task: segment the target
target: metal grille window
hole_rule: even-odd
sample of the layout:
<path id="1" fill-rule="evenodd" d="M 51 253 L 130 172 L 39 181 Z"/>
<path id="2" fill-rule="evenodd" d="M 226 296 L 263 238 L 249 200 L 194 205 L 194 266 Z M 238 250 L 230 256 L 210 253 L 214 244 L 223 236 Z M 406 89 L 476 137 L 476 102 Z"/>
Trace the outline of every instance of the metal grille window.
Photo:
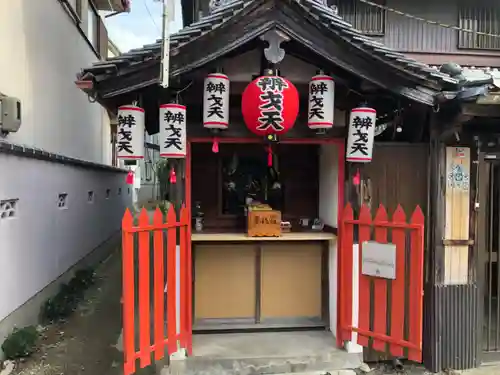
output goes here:
<path id="1" fill-rule="evenodd" d="M 331 0 L 331 4 L 336 6 L 340 16 L 344 18 L 348 22 L 349 22 L 357 29 L 366 35 L 378 36 L 382 36 L 385 34 L 386 22 L 386 10 L 363 3 L 357 0 Z M 386 5 L 386 0 L 372 0 L 381 5 Z"/>
<path id="2" fill-rule="evenodd" d="M 473 6 L 462 5 L 459 10 L 459 27 L 464 29 L 491 34 L 500 34 L 500 7 L 482 6 Z M 458 47 L 466 49 L 475 49 L 496 50 L 500 50 L 500 38 L 491 36 L 479 35 L 475 33 L 459 31 L 459 40 Z"/>

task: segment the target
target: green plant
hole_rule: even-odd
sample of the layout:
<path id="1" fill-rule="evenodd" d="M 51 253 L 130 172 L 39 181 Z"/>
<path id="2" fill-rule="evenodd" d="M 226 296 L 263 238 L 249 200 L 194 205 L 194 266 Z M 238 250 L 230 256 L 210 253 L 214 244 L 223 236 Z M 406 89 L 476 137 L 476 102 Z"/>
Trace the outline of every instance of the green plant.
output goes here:
<path id="1" fill-rule="evenodd" d="M 76 308 L 79 302 L 83 299 L 85 290 L 95 283 L 95 271 L 89 268 L 78 270 L 68 284 L 62 284 L 58 293 L 53 297 L 47 300 L 42 307 L 40 315 L 43 322 L 47 323 L 54 322 L 67 318 Z"/>
<path id="2" fill-rule="evenodd" d="M 7 359 L 15 359 L 24 358 L 30 356 L 36 349 L 36 347 L 39 336 L 38 332 L 34 326 L 30 326 L 20 329 L 15 329 L 5 340 L 2 345 L 2 349 Z"/>

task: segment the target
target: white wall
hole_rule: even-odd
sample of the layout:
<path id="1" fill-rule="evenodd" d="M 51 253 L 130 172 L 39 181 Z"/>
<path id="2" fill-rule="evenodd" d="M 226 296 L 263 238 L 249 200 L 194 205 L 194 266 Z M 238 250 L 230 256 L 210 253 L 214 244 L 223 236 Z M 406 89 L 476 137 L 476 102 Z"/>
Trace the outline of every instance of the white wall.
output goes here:
<path id="1" fill-rule="evenodd" d="M 8 315 L 119 230 L 123 213 L 131 198 L 124 174 L 119 171 L 84 168 L 0 153 L 0 206 L 4 200 L 16 200 L 17 208 L 14 217 L 0 219 L 0 262 L 2 269 L 0 276 L 0 334 L 4 332 L 4 323 L 11 318 L 1 321 Z M 107 112 L 98 104 L 90 103 L 87 96 L 75 86 L 76 73 L 99 59 L 58 0 L 17 0 L 0 2 L 0 93 L 19 98 L 22 103 L 22 124 L 19 132 L 7 135 L 2 141 L 34 147 L 73 158 L 111 166 L 111 149 L 109 120 Z M 63 209 L 58 208 L 58 196 L 61 192 L 68 194 L 68 207 Z M 82 14 L 82 29 L 86 31 L 86 0 Z M 95 192 L 94 203 L 88 202 L 88 191 Z M 110 189 L 110 197 L 106 199 L 106 189 Z"/>
<path id="2" fill-rule="evenodd" d="M 75 263 L 119 230 L 123 213 L 132 196 L 125 182 L 125 174 L 121 173 L 92 170 L 67 166 L 58 163 L 42 161 L 0 153 L 1 178 L 0 183 L 0 200 L 17 199 L 16 215 L 11 218 L 0 219 L 0 263 L 2 267 L 0 278 L 0 320 L 6 316 L 63 273 Z M 58 197 L 59 193 L 68 193 L 67 208 L 63 209 L 58 208 Z M 88 201 L 88 191 L 94 191 L 94 203 Z M 106 189 L 110 189 L 110 198 L 106 199 Z"/>
<path id="3" fill-rule="evenodd" d="M 58 0 L 17 0 L 15 1 L 0 1 L 0 92 L 6 95 L 18 97 L 22 102 L 22 125 L 19 132 L 9 135 L 8 140 L 14 143 L 25 144 L 80 159 L 102 163 L 108 160 L 108 150 L 104 148 L 101 139 L 105 129 L 109 128 L 109 119 L 100 105 L 89 103 L 87 96 L 75 87 L 76 74 L 83 68 L 89 66 L 99 59 L 78 31 L 70 16 L 65 11 Z M 87 11 L 83 11 L 82 29 L 86 30 Z"/>
<path id="4" fill-rule="evenodd" d="M 338 211 L 338 148 L 336 144 L 324 144 L 320 146 L 319 171 L 319 217 L 324 223 L 337 229 Z"/>

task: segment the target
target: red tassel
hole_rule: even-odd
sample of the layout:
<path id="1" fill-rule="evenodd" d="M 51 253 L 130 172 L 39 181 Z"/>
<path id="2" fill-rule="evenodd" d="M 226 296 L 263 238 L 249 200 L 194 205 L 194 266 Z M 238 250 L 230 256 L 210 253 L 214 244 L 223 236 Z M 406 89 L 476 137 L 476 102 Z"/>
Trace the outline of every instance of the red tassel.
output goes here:
<path id="1" fill-rule="evenodd" d="M 214 138 L 213 143 L 212 152 L 214 153 L 218 153 L 219 151 L 219 143 L 217 138 Z"/>
<path id="2" fill-rule="evenodd" d="M 174 168 L 172 168 L 170 172 L 170 183 L 172 184 L 176 184 L 176 174 Z"/>
<path id="3" fill-rule="evenodd" d="M 273 156 L 271 147 L 268 147 L 268 167 L 272 167 L 273 163 Z"/>
<path id="4" fill-rule="evenodd" d="M 126 184 L 132 185 L 134 181 L 134 173 L 130 170 L 127 175 L 126 178 Z"/>
<path id="5" fill-rule="evenodd" d="M 355 186 L 359 186 L 361 181 L 360 172 L 358 168 L 356 172 L 356 173 L 353 177 L 353 185 Z"/>

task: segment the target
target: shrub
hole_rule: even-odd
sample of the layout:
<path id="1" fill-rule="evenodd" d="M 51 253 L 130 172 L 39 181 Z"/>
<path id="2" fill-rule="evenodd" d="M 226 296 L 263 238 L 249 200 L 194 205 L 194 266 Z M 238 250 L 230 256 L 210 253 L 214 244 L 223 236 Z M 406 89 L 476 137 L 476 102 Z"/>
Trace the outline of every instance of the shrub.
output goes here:
<path id="1" fill-rule="evenodd" d="M 5 340 L 2 345 L 2 349 L 7 359 L 15 359 L 24 358 L 30 356 L 36 349 L 36 347 L 39 336 L 38 332 L 34 326 L 30 326 L 20 329 L 15 329 Z"/>
<path id="2" fill-rule="evenodd" d="M 89 268 L 87 269 L 82 269 L 76 272 L 74 277 L 70 280 L 68 284 L 62 284 L 58 293 L 53 297 L 47 300 L 42 307 L 41 312 L 41 318 L 44 323 L 54 322 L 62 320 L 68 317 L 76 309 L 79 302 L 83 299 L 85 290 L 89 288 L 95 281 L 95 272 Z"/>

